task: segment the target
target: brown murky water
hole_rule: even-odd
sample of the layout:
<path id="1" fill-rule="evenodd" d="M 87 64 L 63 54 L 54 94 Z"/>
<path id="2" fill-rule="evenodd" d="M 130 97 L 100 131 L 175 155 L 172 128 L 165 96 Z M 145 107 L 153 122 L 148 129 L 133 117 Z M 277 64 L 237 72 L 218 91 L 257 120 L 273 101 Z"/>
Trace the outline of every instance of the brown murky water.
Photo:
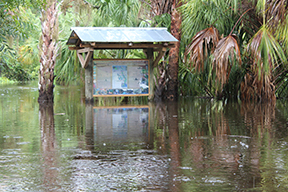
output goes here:
<path id="1" fill-rule="evenodd" d="M 103 99 L 96 102 L 93 106 L 84 104 L 82 90 L 78 87 L 64 87 L 56 86 L 54 106 L 39 107 L 37 100 L 38 93 L 36 84 L 0 87 L 0 191 L 143 191 L 288 191 L 288 134 L 287 130 L 288 118 L 288 101 L 277 101 L 275 106 L 267 104 L 263 105 L 234 103 L 189 98 L 181 99 L 177 102 L 163 103 L 149 103 L 135 99 L 131 103 L 118 106 L 117 102 Z"/>

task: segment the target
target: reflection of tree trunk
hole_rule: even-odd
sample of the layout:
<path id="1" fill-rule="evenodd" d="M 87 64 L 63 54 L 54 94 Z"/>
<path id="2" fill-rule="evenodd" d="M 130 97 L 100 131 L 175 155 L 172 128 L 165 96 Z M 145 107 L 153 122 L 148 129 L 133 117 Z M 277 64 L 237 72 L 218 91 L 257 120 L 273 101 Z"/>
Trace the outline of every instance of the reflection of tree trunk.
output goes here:
<path id="1" fill-rule="evenodd" d="M 166 147 L 166 135 L 165 137 L 166 130 L 165 132 L 166 124 L 166 106 L 161 102 L 157 102 L 154 111 L 155 109 L 155 120 L 157 121 L 155 127 L 157 128 L 155 129 L 160 129 L 162 133 L 161 135 L 159 134 L 155 134 L 157 138 L 155 141 L 157 141 L 157 149 L 159 146 L 160 151 L 164 154 L 167 152 Z"/>
<path id="2" fill-rule="evenodd" d="M 56 144 L 54 124 L 54 119 L 53 104 L 49 104 L 47 105 L 39 105 L 39 118 L 41 133 L 41 134 L 42 156 L 44 161 L 43 165 L 44 178 L 43 177 L 45 189 L 49 191 L 49 187 L 51 189 L 56 187 L 59 182 L 58 180 L 57 182 L 58 171 L 54 168 L 57 167 Z"/>
<path id="3" fill-rule="evenodd" d="M 247 126 L 248 129 L 249 127 L 251 132 L 250 134 L 254 136 L 261 135 L 261 137 L 267 128 L 270 132 L 272 128 L 272 122 L 274 121 L 275 117 L 275 103 L 256 104 L 251 102 L 252 103 L 248 102 L 247 103 L 243 103 L 241 106 L 241 115 L 244 116 L 244 121 Z"/>
<path id="4" fill-rule="evenodd" d="M 272 152 L 273 148 L 272 146 L 275 139 L 275 131 L 272 126 L 275 119 L 275 103 L 262 103 L 244 102 L 241 106 L 241 114 L 244 118 L 244 122 L 246 126 L 250 131 L 250 135 L 258 139 L 254 141 L 249 145 L 253 148 L 249 150 L 251 150 L 250 159 L 251 165 L 260 170 L 260 169 L 263 171 L 256 176 L 256 181 L 257 185 L 261 184 L 263 191 L 282 191 L 281 189 L 277 189 L 273 188 L 278 185 L 277 180 L 275 180 L 276 177 L 273 167 L 276 167 L 275 162 L 273 158 Z"/>
<path id="5" fill-rule="evenodd" d="M 179 137 L 178 118 L 178 107 L 177 102 L 169 102 L 167 105 L 167 109 L 168 113 L 167 118 L 167 124 L 169 132 L 170 153 L 171 162 L 170 165 L 170 174 L 172 177 L 172 182 L 169 182 L 173 185 L 169 187 L 174 191 L 180 191 L 178 184 L 173 181 L 173 179 L 174 175 L 178 175 L 179 173 L 179 168 L 181 163 L 180 160 L 180 154 Z"/>
<path id="6" fill-rule="evenodd" d="M 86 105 L 85 112 L 85 116 L 86 120 L 85 124 L 86 141 L 86 145 L 88 150 L 93 150 L 94 148 L 94 138 L 93 123 L 94 125 L 93 117 L 94 113 L 93 109 L 93 105 L 87 103 Z"/>

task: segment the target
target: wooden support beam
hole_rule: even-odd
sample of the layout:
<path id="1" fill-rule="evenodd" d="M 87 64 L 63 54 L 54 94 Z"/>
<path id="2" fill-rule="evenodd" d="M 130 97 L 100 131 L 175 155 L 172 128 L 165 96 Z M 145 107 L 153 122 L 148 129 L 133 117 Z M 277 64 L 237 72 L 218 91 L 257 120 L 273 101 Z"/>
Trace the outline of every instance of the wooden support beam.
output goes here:
<path id="1" fill-rule="evenodd" d="M 78 50 L 82 48 L 77 47 L 68 47 L 69 50 L 73 51 L 74 50 Z"/>
<path id="2" fill-rule="evenodd" d="M 85 68 L 85 97 L 86 103 L 93 103 L 94 100 L 93 95 L 93 51 L 89 51 L 87 55 L 86 56 L 87 61 L 88 59 L 87 66 Z"/>
<path id="3" fill-rule="evenodd" d="M 153 68 L 156 67 L 163 56 L 167 49 L 166 47 L 164 48 L 161 49 L 163 50 L 160 50 L 157 57 L 153 63 Z"/>
<path id="4" fill-rule="evenodd" d="M 86 49 L 81 49 L 77 50 L 77 55 L 81 64 L 83 68 L 86 68 L 91 57 L 92 54 L 93 56 L 93 49 L 89 48 L 84 48 Z M 82 53 L 85 53 L 86 55 L 85 59 L 83 58 Z"/>
<path id="5" fill-rule="evenodd" d="M 149 84 L 148 82 L 149 88 L 149 94 L 148 99 L 149 101 L 153 101 L 154 97 L 154 82 L 153 77 L 154 79 L 154 72 L 153 74 L 154 69 L 153 64 L 154 59 L 153 48 L 149 48 L 148 50 L 147 48 L 147 58 L 149 61 Z"/>
<path id="6" fill-rule="evenodd" d="M 87 52 L 94 51 L 94 49 L 89 47 L 90 48 L 79 49 L 78 48 L 77 53 L 83 53 Z"/>

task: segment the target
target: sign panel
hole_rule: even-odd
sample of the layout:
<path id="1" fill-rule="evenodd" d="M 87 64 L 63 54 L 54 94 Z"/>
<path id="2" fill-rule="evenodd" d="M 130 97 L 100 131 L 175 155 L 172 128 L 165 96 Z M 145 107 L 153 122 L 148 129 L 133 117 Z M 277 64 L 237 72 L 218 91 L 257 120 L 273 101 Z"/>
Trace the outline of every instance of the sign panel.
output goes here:
<path id="1" fill-rule="evenodd" d="M 109 60 L 94 60 L 93 73 L 93 85 L 94 91 L 93 96 L 96 97 L 103 96 L 101 97 L 110 96 L 149 96 L 149 60 L 119 60 L 111 59 Z"/>

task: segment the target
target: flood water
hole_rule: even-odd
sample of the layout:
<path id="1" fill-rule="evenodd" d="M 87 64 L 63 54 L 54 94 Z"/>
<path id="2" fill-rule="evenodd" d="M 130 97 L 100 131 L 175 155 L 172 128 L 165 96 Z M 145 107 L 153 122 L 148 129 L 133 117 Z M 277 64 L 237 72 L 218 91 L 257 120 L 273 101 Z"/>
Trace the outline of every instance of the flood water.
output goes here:
<path id="1" fill-rule="evenodd" d="M 220 101 L 190 98 L 181 98 L 178 102 L 160 103 L 149 103 L 142 100 L 134 99 L 129 103 L 112 101 L 108 99 L 99 100 L 92 105 L 85 105 L 83 90 L 76 86 L 66 87 L 56 86 L 54 106 L 39 107 L 37 100 L 38 95 L 37 84 L 0 86 L 0 191 L 151 191 L 273 191 L 288 191 L 288 101 L 279 99 L 275 105 L 267 104 L 245 104 L 238 102 L 224 102 Z"/>

